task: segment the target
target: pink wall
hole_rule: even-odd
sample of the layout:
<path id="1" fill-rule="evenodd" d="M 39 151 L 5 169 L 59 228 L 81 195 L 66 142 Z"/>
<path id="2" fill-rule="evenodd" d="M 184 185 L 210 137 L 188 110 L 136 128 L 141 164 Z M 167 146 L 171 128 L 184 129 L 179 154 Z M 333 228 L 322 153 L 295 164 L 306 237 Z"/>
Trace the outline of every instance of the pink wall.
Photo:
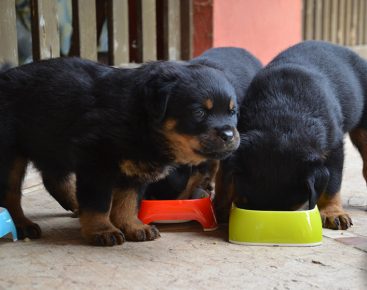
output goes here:
<path id="1" fill-rule="evenodd" d="M 265 64 L 269 61 L 282 50 L 302 40 L 302 0 L 214 0 L 213 7 L 213 46 L 236 46 L 245 48 L 254 54 Z"/>

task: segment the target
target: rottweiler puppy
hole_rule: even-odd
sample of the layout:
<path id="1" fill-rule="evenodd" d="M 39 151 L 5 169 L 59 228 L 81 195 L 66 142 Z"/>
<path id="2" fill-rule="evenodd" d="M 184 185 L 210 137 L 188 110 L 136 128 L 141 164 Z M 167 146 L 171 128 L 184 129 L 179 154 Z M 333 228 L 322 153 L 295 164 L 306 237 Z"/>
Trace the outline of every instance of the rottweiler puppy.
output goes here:
<path id="1" fill-rule="evenodd" d="M 324 227 L 335 229 L 347 229 L 353 224 L 349 215 L 343 210 L 340 195 L 344 156 L 343 147 L 345 133 L 349 133 L 354 144 L 358 149 L 365 163 L 363 173 L 367 180 L 367 116 L 366 111 L 367 89 L 367 62 L 349 49 L 324 42 L 306 41 L 290 48 L 281 53 L 255 76 L 240 109 L 241 115 L 238 127 L 241 138 L 240 149 L 228 159 L 218 175 L 219 180 L 216 190 L 229 192 L 229 196 L 242 208 L 262 210 L 295 210 L 308 201 L 311 208 L 317 203 L 321 213 Z M 228 218 L 229 204 L 224 212 Z"/>
<path id="2" fill-rule="evenodd" d="M 19 237 L 40 238 L 41 229 L 24 215 L 21 205 L 21 185 L 27 163 L 31 160 L 40 171 L 46 188 L 66 209 L 79 209 L 81 231 L 86 240 L 96 245 L 107 246 L 121 244 L 126 240 L 139 241 L 152 240 L 160 236 L 156 227 L 142 224 L 137 217 L 138 198 L 147 184 L 163 178 L 176 167 L 183 164 L 196 165 L 210 159 L 222 159 L 231 154 L 239 146 L 239 135 L 236 128 L 238 112 L 235 89 L 225 76 L 216 69 L 199 64 L 164 62 L 152 62 L 135 69 L 119 69 L 76 58 L 58 58 L 29 64 L 3 71 L 0 75 L 0 205 L 8 209 L 15 221 Z M 76 193 L 77 201 L 72 197 Z"/>
<path id="3" fill-rule="evenodd" d="M 215 177 L 219 167 L 219 160 L 209 160 L 195 166 L 183 165 L 179 166 L 163 179 L 148 185 L 145 191 L 144 196 L 145 199 L 161 200 L 180 199 L 184 199 L 199 198 L 194 194 L 199 189 L 201 193 L 207 196 L 214 196 Z"/>
<path id="4" fill-rule="evenodd" d="M 207 66 L 215 69 L 224 74 L 226 78 L 233 86 L 236 92 L 237 99 L 237 103 L 241 103 L 245 95 L 247 89 L 252 79 L 262 66 L 259 60 L 249 52 L 241 48 L 229 47 L 223 47 L 219 48 L 213 48 L 208 50 L 201 55 L 188 62 L 188 64 L 201 65 Z M 214 189 L 214 181 L 219 165 L 219 161 L 211 160 L 195 166 L 182 165 L 178 168 L 170 173 L 166 178 L 154 183 L 150 184 L 147 189 L 145 198 L 150 199 L 187 199 L 192 197 L 194 191 L 198 188 L 208 191 L 210 194 Z M 220 118 L 220 113 L 214 117 Z"/>

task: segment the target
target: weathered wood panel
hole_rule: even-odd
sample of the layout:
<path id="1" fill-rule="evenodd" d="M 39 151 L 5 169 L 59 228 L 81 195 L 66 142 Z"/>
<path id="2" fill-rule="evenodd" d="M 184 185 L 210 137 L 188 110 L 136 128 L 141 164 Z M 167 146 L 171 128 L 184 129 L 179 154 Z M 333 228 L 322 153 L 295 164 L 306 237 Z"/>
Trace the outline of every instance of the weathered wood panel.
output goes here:
<path id="1" fill-rule="evenodd" d="M 346 0 L 345 20 L 345 39 L 344 43 L 347 45 L 351 45 L 352 41 L 353 41 L 352 22 L 352 16 L 353 10 L 352 12 L 353 5 L 352 0 Z"/>
<path id="2" fill-rule="evenodd" d="M 329 41 L 343 45 L 353 46 L 358 45 L 367 44 L 367 4 L 366 0 L 304 0 L 303 3 L 303 37 L 305 40 L 312 39 Z"/>
<path id="3" fill-rule="evenodd" d="M 304 0 L 304 5 L 303 22 L 303 26 L 304 30 L 303 32 L 304 38 L 305 40 L 309 40 L 314 39 L 314 1 L 312 0 Z"/>
<path id="4" fill-rule="evenodd" d="M 181 28 L 180 30 L 181 25 L 180 4 L 180 0 L 164 0 L 164 44 L 165 58 L 172 60 L 177 60 L 181 58 Z"/>
<path id="5" fill-rule="evenodd" d="M 358 17 L 359 1 L 357 0 L 352 0 L 352 10 L 351 23 L 351 27 L 350 44 L 348 45 L 355 46 L 357 43 L 357 39 L 358 21 Z"/>
<path id="6" fill-rule="evenodd" d="M 142 60 L 143 62 L 151 60 L 157 60 L 157 48 L 156 25 L 156 5 L 155 0 L 141 0 L 141 6 L 140 4 L 141 9 L 140 14 L 141 12 L 141 27 L 142 49 Z"/>
<path id="7" fill-rule="evenodd" d="M 323 1 L 316 1 L 315 4 L 315 13 L 314 28 L 315 30 L 314 35 L 314 39 L 319 40 L 321 40 L 323 37 L 322 33 L 323 25 L 323 19 Z"/>
<path id="8" fill-rule="evenodd" d="M 73 18 L 73 41 L 75 41 L 74 46 L 74 53 L 83 58 L 93 60 L 97 60 L 97 43 L 96 20 L 96 8 L 94 0 L 72 0 Z"/>
<path id="9" fill-rule="evenodd" d="M 0 49 L 0 62 L 8 62 L 13 65 L 17 65 L 18 63 L 17 39 L 16 26 L 15 0 L 2 0 L 0 3 L 0 38 L 1 42 Z"/>
<path id="10" fill-rule="evenodd" d="M 340 44 L 344 44 L 345 42 L 345 20 L 346 0 L 339 0 L 338 22 L 337 31 L 337 43 Z"/>
<path id="11" fill-rule="evenodd" d="M 329 3 L 333 0 L 324 0 L 323 4 L 322 17 L 321 22 L 322 20 L 322 35 L 321 39 L 326 40 L 330 40 L 331 36 L 330 32 L 331 22 L 331 3 Z"/>
<path id="12" fill-rule="evenodd" d="M 186 60 L 192 59 L 193 32 L 193 20 L 192 1 L 190 0 L 181 0 L 180 2 L 181 16 L 180 14 L 181 24 L 180 30 L 181 32 L 181 59 Z"/>
<path id="13" fill-rule="evenodd" d="M 128 0 L 109 0 L 108 7 L 108 31 L 109 35 L 108 39 L 109 43 L 109 63 L 112 65 L 118 65 L 125 64 L 129 62 L 129 37 Z"/>
<path id="14" fill-rule="evenodd" d="M 60 54 L 60 44 L 58 27 L 57 18 L 57 1 L 39 0 L 31 0 L 32 28 L 32 36 L 33 58 L 35 60 L 51 58 L 58 57 Z"/>
<path id="15" fill-rule="evenodd" d="M 367 44 L 367 28 L 366 30 L 367 26 L 367 4 L 366 2 L 362 5 L 364 5 L 363 9 L 364 13 L 363 22 L 363 32 L 361 32 L 362 36 L 363 36 L 363 40 L 362 42 L 363 44 Z M 365 0 L 361 0 L 363 1 Z"/>
<path id="16" fill-rule="evenodd" d="M 357 44 L 359 45 L 364 43 L 365 24 L 366 13 L 365 8 L 366 1 L 364 0 L 359 0 L 358 3 L 358 12 L 357 31 Z"/>
<path id="17" fill-rule="evenodd" d="M 109 42 L 109 62 L 114 65 L 127 64 L 130 60 L 138 62 L 156 60 L 159 52 L 159 57 L 163 59 L 162 52 L 164 47 L 164 59 L 188 59 L 192 57 L 194 44 L 199 49 L 211 47 L 212 39 L 211 29 L 207 29 L 208 24 L 212 28 L 212 1 L 197 1 L 194 7 L 193 0 L 100 0 L 96 4 L 96 0 L 71 0 L 73 17 L 73 32 L 71 42 L 70 54 L 97 61 L 98 36 L 97 31 L 106 18 L 108 20 Z M 34 60 L 51 58 L 60 56 L 60 41 L 58 17 L 57 10 L 59 2 L 50 0 L 29 0 L 31 8 L 32 37 L 33 55 Z M 9 59 L 13 64 L 18 64 L 16 28 L 15 0 L 1 0 L 0 5 L 1 24 L 0 29 L 2 44 L 0 48 L 0 60 Z M 195 20 L 193 10 L 201 10 L 202 5 L 210 7 L 210 11 L 205 9 L 205 17 L 201 17 L 200 13 L 196 13 Z M 200 24 L 197 34 L 193 34 L 194 21 Z M 103 11 L 98 9 L 101 19 L 96 19 L 96 7 L 103 7 Z M 164 3 L 164 14 L 156 3 Z M 156 36 L 159 31 L 159 38 Z"/>
<path id="18" fill-rule="evenodd" d="M 334 43 L 338 42 L 337 41 L 338 29 L 338 2 L 337 0 L 333 0 L 331 3 L 331 16 L 330 35 L 330 41 Z"/>

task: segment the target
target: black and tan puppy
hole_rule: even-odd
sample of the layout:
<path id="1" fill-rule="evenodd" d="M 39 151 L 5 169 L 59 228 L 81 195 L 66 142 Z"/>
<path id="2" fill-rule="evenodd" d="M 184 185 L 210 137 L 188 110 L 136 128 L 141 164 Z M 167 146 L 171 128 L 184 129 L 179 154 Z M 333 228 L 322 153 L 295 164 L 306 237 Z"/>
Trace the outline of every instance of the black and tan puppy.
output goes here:
<path id="1" fill-rule="evenodd" d="M 209 159 L 222 159 L 232 153 L 239 146 L 239 135 L 236 129 L 237 121 L 236 92 L 222 72 L 204 65 L 166 62 L 153 62 L 136 69 L 118 69 L 75 58 L 59 58 L 25 65 L 0 73 L 0 206 L 7 207 L 15 221 L 20 238 L 39 238 L 41 234 L 39 226 L 26 218 L 21 207 L 21 185 L 27 163 L 31 160 L 41 172 L 46 188 L 67 210 L 79 207 L 82 236 L 96 245 L 108 245 L 122 244 L 125 239 L 136 241 L 153 240 L 159 236 L 158 229 L 141 223 L 137 217 L 138 195 L 147 184 L 165 177 L 172 169 L 181 164 L 198 164 Z M 76 190 L 78 206 L 71 197 Z"/>
<path id="2" fill-rule="evenodd" d="M 200 195 L 210 196 L 214 196 L 215 177 L 219 167 L 219 160 L 209 160 L 194 166 L 186 165 L 181 165 L 168 174 L 165 178 L 156 182 L 149 184 L 146 189 L 144 195 L 145 199 L 161 200 L 178 199 L 185 199 L 198 198 L 195 193 L 200 193 Z"/>
<path id="3" fill-rule="evenodd" d="M 359 150 L 364 161 L 364 177 L 367 178 L 367 116 L 366 112 L 367 90 L 367 62 L 349 49 L 323 42 L 308 41 L 294 46 L 283 52 L 256 75 L 241 106 L 241 115 L 238 127 L 241 138 L 240 148 L 225 164 L 221 170 L 217 190 L 228 192 L 239 206 L 244 208 L 264 210 L 292 210 L 309 201 L 311 207 L 318 203 L 325 227 L 335 229 L 346 229 L 352 225 L 351 219 L 342 207 L 340 195 L 344 156 L 343 149 L 343 140 L 345 133 L 349 133 L 353 142 Z"/>
<path id="4" fill-rule="evenodd" d="M 202 65 L 213 68 L 224 74 L 226 78 L 233 86 L 236 92 L 237 102 L 241 103 L 245 95 L 247 89 L 252 79 L 262 66 L 259 60 L 251 54 L 242 48 L 228 47 L 223 47 L 219 48 L 213 48 L 208 50 L 201 55 L 188 62 L 191 65 Z M 219 161 L 210 160 L 197 166 L 193 166 L 183 165 L 170 173 L 166 178 L 159 181 L 148 186 L 146 193 L 146 198 L 151 199 L 186 199 L 191 198 L 194 191 L 198 188 L 211 192 L 214 188 L 214 180 L 218 169 Z M 220 118 L 220 113 L 214 117 Z"/>

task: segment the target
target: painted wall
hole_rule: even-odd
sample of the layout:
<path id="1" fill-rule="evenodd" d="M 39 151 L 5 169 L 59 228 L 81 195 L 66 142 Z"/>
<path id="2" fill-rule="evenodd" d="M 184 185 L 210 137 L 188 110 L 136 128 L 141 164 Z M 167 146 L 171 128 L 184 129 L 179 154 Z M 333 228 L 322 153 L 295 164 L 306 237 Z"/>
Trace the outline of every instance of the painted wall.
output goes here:
<path id="1" fill-rule="evenodd" d="M 213 46 L 237 46 L 245 48 L 254 54 L 265 64 L 271 60 L 274 56 L 284 49 L 302 40 L 302 0 L 213 0 Z"/>

